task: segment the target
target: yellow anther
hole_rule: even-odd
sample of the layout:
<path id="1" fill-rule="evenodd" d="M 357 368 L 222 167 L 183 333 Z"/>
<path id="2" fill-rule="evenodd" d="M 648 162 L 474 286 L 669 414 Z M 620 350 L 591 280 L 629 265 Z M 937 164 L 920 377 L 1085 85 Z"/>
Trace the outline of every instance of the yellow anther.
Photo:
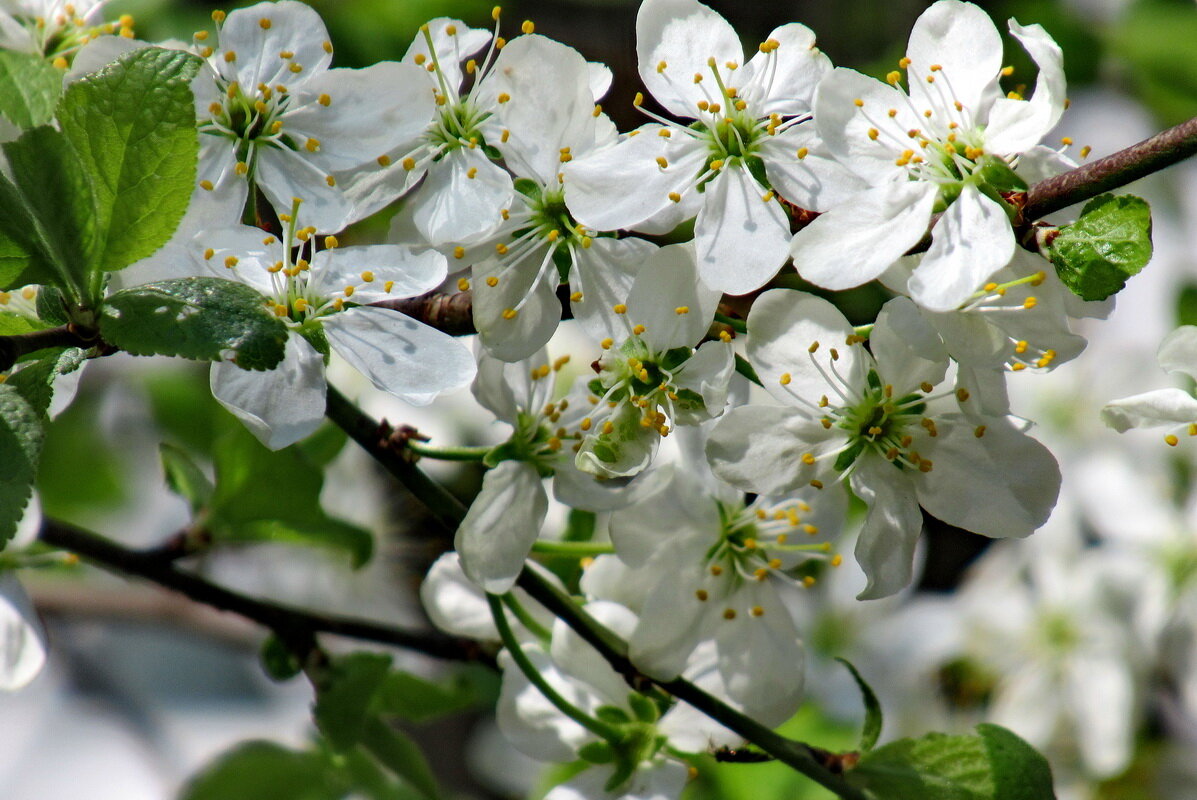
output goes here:
<path id="1" fill-rule="evenodd" d="M 730 342 L 733 338 L 731 334 L 728 330 L 724 329 L 719 332 L 719 337 L 720 341 L 726 343 Z"/>
<path id="2" fill-rule="evenodd" d="M 503 311 L 501 315 L 503 319 L 508 320 L 512 320 L 516 318 L 518 314 L 517 310 L 513 308 L 508 308 Z"/>
<path id="3" fill-rule="evenodd" d="M 375 279 L 375 274 L 371 271 L 367 270 L 360 273 L 361 280 L 366 283 L 372 283 Z"/>
<path id="4" fill-rule="evenodd" d="M 521 31 L 525 34 L 532 34 L 535 29 L 534 23 L 530 20 L 525 20 L 521 26 Z"/>
<path id="5" fill-rule="evenodd" d="M 276 274 L 284 269 L 284 265 L 283 261 L 279 260 L 266 269 L 268 272 Z"/>
<path id="6" fill-rule="evenodd" d="M 600 343 L 600 347 L 605 350 L 609 349 L 614 345 L 613 339 L 609 338 L 604 338 Z"/>
<path id="7" fill-rule="evenodd" d="M 979 439 L 983 437 L 986 431 L 986 425 L 980 425 L 975 428 L 974 432 L 974 436 Z"/>
<path id="8" fill-rule="evenodd" d="M 199 186 L 207 191 L 212 191 L 214 188 L 214 184 L 209 180 L 206 179 L 199 181 Z"/>
<path id="9" fill-rule="evenodd" d="M 897 71 L 892 71 L 887 74 L 886 78 L 887 82 L 893 85 L 898 84 L 901 79 L 901 73 Z"/>
<path id="10" fill-rule="evenodd" d="M 333 46 L 331 41 L 326 40 L 322 42 L 322 48 L 326 54 L 332 54 L 333 50 Z"/>
<path id="11" fill-rule="evenodd" d="M 763 567 L 755 569 L 753 573 L 755 578 L 759 581 L 765 580 L 768 576 L 768 569 Z"/>
<path id="12" fill-rule="evenodd" d="M 762 201 L 766 202 L 770 202 L 775 198 L 775 193 L 771 190 L 762 195 Z"/>
<path id="13" fill-rule="evenodd" d="M 839 351 L 835 348 L 830 348 L 829 351 L 831 357 L 833 361 L 838 361 L 839 357 Z"/>
<path id="14" fill-rule="evenodd" d="M 627 308 L 626 304 L 620 303 L 614 305 L 613 308 L 614 313 L 621 315 L 627 313 Z"/>
<path id="15" fill-rule="evenodd" d="M 326 184 L 330 187 L 334 187 L 336 184 L 336 178 L 332 175 L 326 175 L 325 180 Z"/>
<path id="16" fill-rule="evenodd" d="M 496 99 L 498 103 L 503 104 L 509 102 L 511 98 L 509 94 L 504 92 L 499 94 Z"/>
<path id="17" fill-rule="evenodd" d="M 955 392 L 958 402 L 965 402 L 969 400 L 971 396 L 969 391 L 965 387 L 960 387 Z"/>
<path id="18" fill-rule="evenodd" d="M 239 262 L 238 258 L 234 256 L 228 256 L 224 261 L 225 267 L 230 269 L 236 267 Z"/>
<path id="19" fill-rule="evenodd" d="M 724 165 L 723 160 L 719 159 L 714 159 L 710 164 L 710 169 L 715 170 L 720 170 Z"/>
<path id="20" fill-rule="evenodd" d="M 321 144 L 319 140 L 315 138 L 308 138 L 305 143 L 305 149 L 309 152 L 317 152 L 320 148 Z"/>
<path id="21" fill-rule="evenodd" d="M 864 103 L 863 99 L 857 98 L 853 100 L 854 105 L 859 108 L 863 107 Z"/>
<path id="22" fill-rule="evenodd" d="M 779 379 L 779 383 L 784 386 L 788 385 L 792 382 L 792 377 L 791 373 L 787 372 L 781 375 Z"/>
<path id="23" fill-rule="evenodd" d="M 287 316 L 289 312 L 287 306 L 280 304 L 276 304 L 274 307 L 274 312 L 276 316 L 283 317 Z"/>
<path id="24" fill-rule="evenodd" d="M 670 192 L 668 195 L 669 200 L 675 203 L 679 203 L 682 199 L 680 194 L 676 192 Z"/>
<path id="25" fill-rule="evenodd" d="M 1034 308 L 1037 304 L 1037 300 L 1034 296 L 1030 296 L 1025 299 L 1023 303 L 1023 307 L 1028 310 Z"/>
<path id="26" fill-rule="evenodd" d="M 197 41 L 206 41 L 209 37 L 209 32 L 205 30 L 200 30 L 193 33 L 193 38 Z"/>
<path id="27" fill-rule="evenodd" d="M 226 15 L 223 10 L 216 9 L 211 12 L 211 17 L 214 22 L 218 24 L 222 23 L 225 19 Z"/>
<path id="28" fill-rule="evenodd" d="M 1021 341 L 1016 342 L 1014 350 L 1017 354 L 1021 354 L 1025 353 L 1028 348 L 1028 342 L 1024 340 L 1019 340 Z"/>
<path id="29" fill-rule="evenodd" d="M 464 278 L 459 278 L 456 285 L 457 285 L 458 290 L 463 292 L 470 289 L 470 283 L 468 279 Z"/>
<path id="30" fill-rule="evenodd" d="M 675 308 L 675 313 L 678 315 L 683 315 L 688 314 L 690 310 L 688 306 L 679 306 Z"/>
<path id="31" fill-rule="evenodd" d="M 1073 139 L 1070 137 L 1062 137 L 1060 141 L 1062 145 L 1067 146 L 1071 146 L 1073 143 Z"/>
<path id="32" fill-rule="evenodd" d="M 867 134 L 868 132 L 868 137 L 872 140 L 876 140 L 879 136 L 879 130 L 875 128 L 869 128 Z"/>
<path id="33" fill-rule="evenodd" d="M 261 29 L 266 30 L 270 29 L 272 26 L 272 21 L 268 18 L 261 18 L 259 21 L 259 25 Z"/>
<path id="34" fill-rule="evenodd" d="M 1082 147 L 1079 154 L 1082 159 L 1088 157 L 1091 152 L 1091 147 L 1087 145 Z"/>
<path id="35" fill-rule="evenodd" d="M 832 558 L 830 562 L 832 567 L 838 567 L 842 565 L 843 561 L 842 555 L 838 554 Z"/>
<path id="36" fill-rule="evenodd" d="M 405 170 L 410 171 L 414 169 L 416 165 L 415 159 L 411 157 L 407 157 L 402 160 L 402 165 Z"/>
<path id="37" fill-rule="evenodd" d="M 807 465 L 812 465 L 816 463 L 816 457 L 811 453 L 805 453 L 801 458 L 802 462 Z"/>
<path id="38" fill-rule="evenodd" d="M 813 354 L 819 349 L 820 344 L 816 339 L 808 348 L 808 353 Z"/>
<path id="39" fill-rule="evenodd" d="M 467 179 L 475 179 L 477 174 L 477 167 L 470 167 L 467 171 Z"/>
<path id="40" fill-rule="evenodd" d="M 730 621 L 734 619 L 738 615 L 734 609 L 728 608 L 723 613 L 723 618 Z"/>
<path id="41" fill-rule="evenodd" d="M 695 590 L 695 595 L 698 600 L 704 602 L 708 600 L 709 596 L 708 591 L 701 589 Z"/>
<path id="42" fill-rule="evenodd" d="M 610 435 L 614 430 L 614 424 L 610 421 L 605 421 L 602 427 L 602 434 L 606 435 Z"/>
<path id="43" fill-rule="evenodd" d="M 1178 445 L 1179 440 L 1178 437 L 1172 434 L 1169 434 L 1164 437 L 1165 442 L 1170 446 L 1174 447 Z"/>
<path id="44" fill-rule="evenodd" d="M 646 329 L 644 325 L 638 324 L 633 327 L 632 331 L 633 335 L 639 336 L 644 333 Z M 647 372 L 645 370 L 641 370 L 641 374 L 647 375 Z"/>

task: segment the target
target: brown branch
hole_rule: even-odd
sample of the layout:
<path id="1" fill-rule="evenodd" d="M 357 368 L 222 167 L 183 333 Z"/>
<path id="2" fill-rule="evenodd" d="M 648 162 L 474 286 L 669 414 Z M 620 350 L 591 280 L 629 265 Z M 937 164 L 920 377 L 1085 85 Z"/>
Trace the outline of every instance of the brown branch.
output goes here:
<path id="1" fill-rule="evenodd" d="M 1032 221 L 1069 206 L 1121 187 L 1197 154 L 1197 117 L 1110 155 L 1036 184 L 1028 190 L 1022 210 L 1022 219 Z"/>
<path id="2" fill-rule="evenodd" d="M 88 348 L 96 345 L 99 341 L 97 332 L 85 330 L 75 324 L 69 324 L 52 328 L 7 336 L 0 336 L 0 372 L 6 372 L 14 366 L 17 360 L 26 355 L 44 349 L 62 347 L 73 347 Z"/>
<path id="3" fill-rule="evenodd" d="M 472 291 L 467 291 L 450 294 L 435 291 L 411 298 L 378 301 L 372 305 L 386 308 L 400 312 L 451 335 L 466 335 L 476 333 L 472 315 Z"/>
<path id="4" fill-rule="evenodd" d="M 110 571 L 147 580 L 208 606 L 235 614 L 267 627 L 296 652 L 307 652 L 312 649 L 316 633 L 325 633 L 395 646 L 445 660 L 492 662 L 492 658 L 475 642 L 446 636 L 436 632 L 418 632 L 364 620 L 316 613 L 242 595 L 178 568 L 155 550 L 139 551 L 124 547 L 95 534 L 59 521 L 45 520 L 39 535 L 40 540 L 54 547 L 69 551 Z"/>

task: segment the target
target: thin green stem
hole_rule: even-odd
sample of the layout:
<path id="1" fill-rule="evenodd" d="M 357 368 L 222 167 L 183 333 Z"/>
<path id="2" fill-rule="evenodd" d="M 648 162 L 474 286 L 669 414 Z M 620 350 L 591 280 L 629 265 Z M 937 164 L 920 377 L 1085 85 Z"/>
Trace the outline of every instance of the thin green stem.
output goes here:
<path id="1" fill-rule="evenodd" d="M 580 558 L 615 553 L 613 546 L 607 543 L 583 542 L 551 541 L 539 540 L 533 544 L 532 551 L 541 554 L 575 557 Z"/>
<path id="2" fill-rule="evenodd" d="M 745 321 L 733 318 L 721 313 L 716 312 L 714 316 L 714 320 L 719 323 L 726 325 L 734 330 L 738 333 L 743 334 L 747 334 L 747 326 Z"/>
<path id="3" fill-rule="evenodd" d="M 666 681 L 654 680 L 660 688 L 697 709 L 743 737 L 766 753 L 820 784 L 845 800 L 868 800 L 863 792 L 847 783 L 842 776 L 828 768 L 823 762 L 830 753 L 784 737 L 681 678 Z M 519 577 L 518 585 L 572 628 L 607 660 L 613 668 L 635 683 L 653 680 L 639 673 L 627 657 L 627 645 L 615 634 L 599 623 L 549 582 L 532 571 L 525 569 Z"/>
<path id="4" fill-rule="evenodd" d="M 548 641 L 551 637 L 551 632 L 532 616 L 513 594 L 509 592 L 502 596 L 504 603 L 511 611 L 525 628 L 535 636 L 543 641 Z"/>
<path id="5" fill-rule="evenodd" d="M 739 354 L 735 354 L 735 370 L 744 377 L 750 381 L 758 385 L 763 386 L 761 381 L 755 370 L 749 362 Z"/>
<path id="6" fill-rule="evenodd" d="M 405 443 L 405 447 L 412 452 L 420 456 L 445 461 L 482 461 L 492 448 L 481 446 L 467 446 L 441 447 L 430 445 L 415 439 L 408 439 Z"/>
<path id="7" fill-rule="evenodd" d="M 590 716 L 569 702 L 552 687 L 530 660 L 513 633 L 503 610 L 503 601 L 501 596 L 488 593 L 487 600 L 502 642 L 516 664 L 532 684 L 560 711 L 583 727 L 612 744 L 618 743 L 622 738 L 618 730 L 604 722 Z"/>

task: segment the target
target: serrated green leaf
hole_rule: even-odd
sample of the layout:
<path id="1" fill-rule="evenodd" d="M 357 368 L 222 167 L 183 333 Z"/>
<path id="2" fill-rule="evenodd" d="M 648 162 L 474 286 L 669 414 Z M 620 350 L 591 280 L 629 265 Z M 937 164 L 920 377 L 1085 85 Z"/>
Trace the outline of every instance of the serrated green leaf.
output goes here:
<path id="1" fill-rule="evenodd" d="M 0 113 L 18 127 L 23 129 L 45 124 L 53 119 L 55 106 L 62 92 L 62 73 L 43 58 L 35 55 L 11 51 L 0 51 Z"/>
<path id="2" fill-rule="evenodd" d="M 202 512 L 210 503 L 214 489 L 213 485 L 198 465 L 194 462 L 186 451 L 167 443 L 160 443 L 159 448 L 160 456 L 168 489 L 188 502 L 194 516 Z"/>
<path id="3" fill-rule="evenodd" d="M 335 659 L 318 682 L 314 716 L 317 726 L 335 750 L 345 750 L 359 743 L 362 739 L 376 692 L 390 671 L 391 657 L 382 654 L 362 652 L 356 652 Z"/>
<path id="4" fill-rule="evenodd" d="M 65 296 L 61 290 L 53 286 L 43 286 L 38 289 L 35 301 L 35 308 L 39 321 L 49 326 L 66 325 L 70 321 L 67 311 Z"/>
<path id="5" fill-rule="evenodd" d="M 28 333 L 42 328 L 29 319 L 13 314 L 6 314 L 0 313 L 0 335 L 8 336 Z"/>
<path id="6" fill-rule="evenodd" d="M 1085 300 L 1102 300 L 1120 291 L 1128 279 L 1139 272 L 1150 260 L 1152 253 L 1150 208 L 1145 201 L 1132 195 L 1107 195 L 1096 197 L 1086 204 L 1078 220 L 1071 225 L 1061 228 L 1046 248 L 1046 254 L 1054 265 L 1060 278 L 1070 290 Z"/>
<path id="7" fill-rule="evenodd" d="M 57 285 L 72 296 L 81 299 L 87 297 L 89 274 L 97 243 L 96 212 L 92 183 L 79 164 L 77 155 L 62 133 L 48 125 L 27 130 L 19 139 L 4 144 L 3 149 L 11 170 L 12 182 L 0 176 L 0 217 L 6 222 L 0 233 L 0 287 L 13 287 L 31 283 Z"/>
<path id="8" fill-rule="evenodd" d="M 890 743 L 863 755 L 857 765 L 845 775 L 850 784 L 869 791 L 876 800 L 1054 800 L 1050 767 L 1045 758 L 1019 737 L 1002 727 L 989 724 L 977 725 L 977 735 L 952 735 L 932 733 L 917 739 L 904 739 Z"/>
<path id="9" fill-rule="evenodd" d="M 172 236 L 188 205 L 195 183 L 198 142 L 193 96 L 189 85 L 202 63 L 199 58 L 178 49 L 142 48 L 122 55 L 118 60 L 70 85 L 57 109 L 60 126 L 94 185 L 97 235 L 93 266 L 103 270 L 118 270 L 157 251 Z"/>
<path id="10" fill-rule="evenodd" d="M 15 387 L 0 383 L 0 465 L 4 465 L 0 472 L 0 545 L 4 544 L 14 535 L 28 503 L 37 474 L 37 466 L 44 437 L 41 416 Z"/>
<path id="11" fill-rule="evenodd" d="M 59 376 L 75 371 L 85 362 L 85 351 L 78 348 L 56 348 L 45 352 L 35 360 L 23 363 L 20 369 L 9 376 L 5 384 L 15 388 L 38 414 L 44 417 L 47 413 L 54 396 L 54 383 Z"/>
<path id="12" fill-rule="evenodd" d="M 180 800 L 339 800 L 344 793 L 333 778 L 326 759 L 321 754 L 294 751 L 268 741 L 252 741 L 240 745 L 222 756 L 189 781 L 179 794 Z"/>
<path id="13" fill-rule="evenodd" d="M 859 749 L 863 752 L 873 749 L 880 736 L 883 725 L 883 715 L 879 700 L 871 687 L 864 679 L 854 665 L 846 659 L 835 658 L 848 669 L 861 691 L 866 713 L 859 745 Z"/>
<path id="14" fill-rule="evenodd" d="M 398 671 L 387 676 L 379 688 L 375 698 L 374 708 L 378 713 L 396 716 L 410 722 L 421 723 L 481 704 L 479 688 L 462 674 L 447 683 L 436 683 L 412 674 Z"/>
<path id="15" fill-rule="evenodd" d="M 288 333 L 285 324 L 268 310 L 263 297 L 247 285 L 218 278 L 197 277 L 168 280 L 142 285 L 114 293 L 105 300 L 100 319 L 101 335 L 106 341 L 134 355 L 169 355 L 198 360 L 219 361 L 231 354 L 233 362 L 245 369 L 270 370 L 282 361 Z"/>
<path id="16" fill-rule="evenodd" d="M 392 773 L 401 778 L 428 800 L 436 800 L 440 795 L 439 786 L 423 754 L 410 737 L 388 725 L 376 716 L 367 717 L 362 728 L 361 745 Z"/>

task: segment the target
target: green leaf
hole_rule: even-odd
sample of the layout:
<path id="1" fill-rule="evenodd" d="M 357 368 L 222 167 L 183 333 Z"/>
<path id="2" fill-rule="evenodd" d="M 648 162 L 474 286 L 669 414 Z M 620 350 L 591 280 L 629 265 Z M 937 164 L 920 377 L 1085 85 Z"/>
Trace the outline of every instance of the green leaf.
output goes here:
<path id="1" fill-rule="evenodd" d="M 73 372 L 79 368 L 85 360 L 84 351 L 78 348 L 58 348 L 44 352 L 35 360 L 23 363 L 20 369 L 9 376 L 5 384 L 16 388 L 39 416 L 46 416 L 54 395 L 54 383 L 59 376 Z"/>
<path id="2" fill-rule="evenodd" d="M 221 526 L 217 538 L 223 543 L 282 543 L 323 547 L 347 553 L 353 567 L 357 568 L 368 562 L 373 552 L 373 538 L 370 533 L 356 526 L 325 517 L 318 520 L 289 520 L 267 519 L 255 520 Z"/>
<path id="3" fill-rule="evenodd" d="M 44 438 L 41 416 L 16 387 L 0 383 L 0 465 L 4 465 L 0 472 L 0 545 L 8 541 L 15 533 L 30 498 L 37 471 L 39 457 Z"/>
<path id="4" fill-rule="evenodd" d="M 41 326 L 26 318 L 14 314 L 0 313 L 0 335 L 8 336 L 28 333 L 37 330 L 41 329 Z"/>
<path id="5" fill-rule="evenodd" d="M 208 527 L 217 541 L 232 542 L 269 541 L 330 547 L 347 552 L 354 566 L 364 564 L 372 554 L 373 540 L 369 532 L 329 516 L 322 509 L 319 499 L 323 485 L 321 462 L 309 459 L 299 445 L 273 452 L 268 450 L 238 424 L 217 440 L 213 451 L 216 485 L 208 510 Z"/>
<path id="6" fill-rule="evenodd" d="M 423 754 L 410 737 L 388 725 L 376 716 L 369 716 L 363 725 L 361 745 L 389 770 L 409 784 L 428 800 L 436 800 L 440 795 L 439 786 Z"/>
<path id="7" fill-rule="evenodd" d="M 74 83 L 67 89 L 58 111 L 59 124 L 94 186 L 97 234 L 93 266 L 103 270 L 118 270 L 157 251 L 171 237 L 187 208 L 195 183 L 198 143 L 193 96 L 189 84 L 201 66 L 200 58 L 177 49 L 142 48 L 123 55 L 118 60 Z"/>
<path id="8" fill-rule="evenodd" d="M 1012 732 L 997 725 L 984 724 L 976 726 L 977 735 L 952 735 L 932 733 L 917 739 L 903 739 L 883 746 L 863 755 L 859 764 L 845 775 L 851 784 L 870 791 L 877 800 L 1055 800 L 1050 767 L 1045 758 Z"/>
<path id="9" fill-rule="evenodd" d="M 53 286 L 41 286 L 37 292 L 35 303 L 35 308 L 39 321 L 49 326 L 63 325 L 70 322 L 65 296 L 61 290 Z"/>
<path id="10" fill-rule="evenodd" d="M 55 106 L 62 91 L 62 73 L 43 58 L 35 55 L 9 51 L 0 51 L 0 113 L 18 127 L 24 129 L 48 123 L 53 119 Z"/>
<path id="11" fill-rule="evenodd" d="M 0 230 L 0 287 L 10 287 L 33 283 L 57 285 L 79 300 L 85 298 L 88 291 L 88 278 L 97 241 L 96 209 L 91 181 L 82 169 L 75 151 L 61 133 L 48 125 L 29 129 L 18 139 L 4 144 L 3 149 L 11 170 L 12 181 L 0 177 L 0 216 L 6 223 Z"/>
<path id="12" fill-rule="evenodd" d="M 333 780 L 325 758 L 317 753 L 297 752 L 267 741 L 252 741 L 240 745 L 220 758 L 189 781 L 180 793 L 180 800 L 339 800 L 343 795 Z"/>
<path id="13" fill-rule="evenodd" d="M 871 687 L 864 679 L 855 666 L 845 658 L 835 658 L 848 669 L 861 691 L 866 713 L 860 741 L 859 748 L 862 752 L 872 750 L 880 736 L 883 725 L 883 715 L 879 700 Z"/>
<path id="14" fill-rule="evenodd" d="M 318 683 L 314 715 L 316 725 L 336 750 L 346 750 L 361 741 L 376 693 L 390 671 L 391 658 L 383 654 L 356 652 L 335 659 Z"/>
<path id="15" fill-rule="evenodd" d="M 1152 253 L 1150 208 L 1143 199 L 1130 195 L 1107 195 L 1096 197 L 1086 204 L 1079 219 L 1071 225 L 1061 228 L 1046 246 L 1046 254 L 1056 268 L 1060 278 L 1070 290 L 1085 300 L 1102 300 L 1120 291 L 1130 277 L 1138 273 L 1150 260 Z"/>
<path id="16" fill-rule="evenodd" d="M 167 443 L 159 444 L 160 456 L 168 489 L 189 502 L 193 515 L 197 515 L 207 507 L 213 495 L 214 487 L 200 468 L 191 458 L 186 451 Z"/>
<path id="17" fill-rule="evenodd" d="M 397 716 L 407 721 L 420 723 L 479 705 L 482 699 L 479 687 L 464 674 L 458 674 L 448 683 L 436 683 L 412 674 L 398 671 L 387 676 L 379 687 L 375 700 L 374 709 L 381 714 Z"/>
<path id="18" fill-rule="evenodd" d="M 169 355 L 198 360 L 219 361 L 230 356 L 236 365 L 249 370 L 270 370 L 282 361 L 288 333 L 285 324 L 268 309 L 262 296 L 247 285 L 218 278 L 197 277 L 168 280 L 142 285 L 114 293 L 105 302 L 100 319 L 101 334 L 106 341 L 135 355 Z"/>

